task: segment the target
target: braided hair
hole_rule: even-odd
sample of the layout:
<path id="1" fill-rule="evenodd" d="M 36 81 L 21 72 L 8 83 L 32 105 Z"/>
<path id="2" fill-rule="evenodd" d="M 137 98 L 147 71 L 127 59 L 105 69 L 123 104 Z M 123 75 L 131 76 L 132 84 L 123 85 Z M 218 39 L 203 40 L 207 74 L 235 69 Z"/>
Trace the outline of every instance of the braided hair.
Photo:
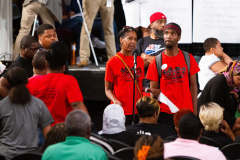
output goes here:
<path id="1" fill-rule="evenodd" d="M 163 160 L 164 148 L 164 144 L 162 138 L 160 136 L 156 135 L 148 136 L 150 135 L 144 135 L 136 142 L 134 150 L 134 159 L 132 160 L 137 160 L 142 158 L 139 156 L 145 156 L 146 160 Z M 149 148 L 150 149 L 146 152 L 142 154 L 144 146 Z"/>
<path id="2" fill-rule="evenodd" d="M 47 136 L 44 144 L 41 151 L 43 153 L 46 149 L 48 146 L 61 142 L 65 141 L 65 140 L 67 136 L 67 132 L 65 127 L 65 123 L 63 122 L 61 123 L 59 123 L 53 126 L 47 134 Z"/>

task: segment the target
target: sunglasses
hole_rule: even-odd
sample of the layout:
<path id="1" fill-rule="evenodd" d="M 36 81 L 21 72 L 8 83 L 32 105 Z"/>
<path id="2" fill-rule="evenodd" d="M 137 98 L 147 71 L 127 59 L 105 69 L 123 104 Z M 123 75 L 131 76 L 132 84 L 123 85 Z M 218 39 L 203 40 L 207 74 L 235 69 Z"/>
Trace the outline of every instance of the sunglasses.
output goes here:
<path id="1" fill-rule="evenodd" d="M 137 31 L 135 30 L 136 29 L 130 26 L 124 26 L 120 32 L 122 32 L 122 31 L 130 29 L 135 31 L 137 34 Z"/>

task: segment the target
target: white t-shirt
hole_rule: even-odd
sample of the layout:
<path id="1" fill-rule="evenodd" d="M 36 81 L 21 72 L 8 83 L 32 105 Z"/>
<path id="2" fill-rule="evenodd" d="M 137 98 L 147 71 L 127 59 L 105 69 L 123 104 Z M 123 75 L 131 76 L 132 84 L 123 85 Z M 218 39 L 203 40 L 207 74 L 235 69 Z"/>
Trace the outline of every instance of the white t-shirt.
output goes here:
<path id="1" fill-rule="evenodd" d="M 212 54 L 213 55 L 203 56 L 202 57 L 199 63 L 200 72 L 198 72 L 198 77 L 200 88 L 200 90 L 203 90 L 208 81 L 215 76 L 215 74 L 210 68 L 211 66 L 217 62 L 221 61 L 220 60 L 216 55 Z"/>

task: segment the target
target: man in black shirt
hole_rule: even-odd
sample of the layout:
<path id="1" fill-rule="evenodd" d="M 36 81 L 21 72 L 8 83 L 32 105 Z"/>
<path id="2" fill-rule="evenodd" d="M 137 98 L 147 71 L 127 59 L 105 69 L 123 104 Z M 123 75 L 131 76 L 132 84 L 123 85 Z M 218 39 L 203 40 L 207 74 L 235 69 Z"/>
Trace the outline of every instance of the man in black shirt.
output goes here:
<path id="1" fill-rule="evenodd" d="M 136 106 L 138 113 L 139 119 L 140 119 L 138 124 L 134 125 L 130 125 L 126 127 L 126 131 L 130 131 L 135 133 L 138 134 L 149 135 L 156 134 L 160 136 L 163 139 L 171 135 L 176 135 L 176 133 L 174 129 L 172 127 L 165 124 L 158 124 L 157 122 L 160 112 L 160 107 L 157 100 L 156 99 L 145 96 L 138 100 Z"/>
<path id="2" fill-rule="evenodd" d="M 140 54 L 139 56 L 141 56 L 144 61 L 145 73 L 145 77 L 148 69 L 148 67 L 149 65 L 152 60 L 153 59 L 165 49 L 165 44 L 163 38 L 163 29 L 166 25 L 166 16 L 163 14 L 159 12 L 157 12 L 150 16 L 150 26 L 152 30 L 152 31 L 151 35 L 143 38 L 139 39 L 136 47 Z M 143 87 L 148 88 L 150 88 L 150 81 L 146 79 L 144 79 L 143 82 Z"/>
<path id="3" fill-rule="evenodd" d="M 28 74 L 28 77 L 32 77 L 33 76 L 33 72 L 32 61 L 33 57 L 39 48 L 39 44 L 37 39 L 35 37 L 28 35 L 27 35 L 23 37 L 20 43 L 20 53 L 14 62 L 10 65 L 8 69 L 12 68 L 16 66 L 20 67 L 26 70 Z M 0 79 L 0 94 L 2 97 L 6 97 L 9 93 L 9 86 L 6 78 L 7 74 L 7 70 L 5 70 L 1 78 Z"/>

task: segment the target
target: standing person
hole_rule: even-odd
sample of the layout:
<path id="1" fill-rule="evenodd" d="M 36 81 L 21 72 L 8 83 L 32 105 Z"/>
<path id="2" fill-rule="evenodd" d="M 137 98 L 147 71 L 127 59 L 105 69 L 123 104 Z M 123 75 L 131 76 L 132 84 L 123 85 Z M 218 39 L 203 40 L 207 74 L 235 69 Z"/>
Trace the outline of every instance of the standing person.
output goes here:
<path id="1" fill-rule="evenodd" d="M 39 15 L 44 24 L 49 24 L 53 26 L 54 26 L 54 15 L 61 24 L 62 20 L 62 7 L 61 9 L 62 4 L 62 0 L 25 0 L 23 4 L 22 15 L 21 24 L 21 28 L 19 31 L 19 33 L 16 39 L 15 46 L 13 53 L 12 61 L 13 60 L 15 60 L 19 52 L 20 52 L 19 47 L 20 49 L 20 42 L 21 40 L 24 36 L 29 34 L 36 15 Z M 65 4 L 70 5 L 71 1 L 72 0 L 64 0 Z"/>
<path id="2" fill-rule="evenodd" d="M 53 117 L 54 121 L 53 125 L 60 122 L 64 122 L 66 117 L 69 112 L 73 110 L 78 109 L 82 110 L 88 113 L 87 109 L 83 102 L 83 97 L 78 84 L 77 80 L 73 76 L 64 74 L 66 68 L 65 64 L 68 57 L 68 53 L 69 51 L 67 47 L 64 43 L 56 41 L 58 42 L 53 42 L 50 46 L 49 52 L 46 58 L 47 62 L 47 75 L 37 77 L 30 79 L 27 86 L 31 94 L 36 97 L 40 99 L 45 103 Z"/>
<path id="3" fill-rule="evenodd" d="M 90 34 L 91 32 L 94 20 L 98 11 L 100 11 L 104 33 L 104 36 L 107 53 L 108 59 L 109 59 L 114 56 L 116 52 L 116 48 L 115 39 L 113 28 L 113 27 L 114 5 L 114 3 L 113 5 L 114 0 L 107 0 L 109 1 L 103 0 L 94 0 L 96 1 L 88 0 L 82 0 L 83 6 L 84 16 L 89 33 Z M 79 50 L 80 56 L 80 62 L 78 65 L 79 67 L 83 67 L 88 65 L 88 63 L 90 55 L 89 41 L 86 30 L 84 25 L 83 24 L 81 32 L 80 47 L 80 52 Z"/>
<path id="4" fill-rule="evenodd" d="M 175 23 L 170 23 L 163 29 L 164 33 L 164 41 L 166 49 L 163 53 L 159 55 L 151 61 L 146 78 L 150 80 L 150 91 L 153 95 L 153 97 L 158 98 L 161 108 L 161 115 L 159 118 L 159 123 L 168 124 L 174 127 L 173 118 L 173 113 L 170 107 L 174 106 L 178 109 L 184 108 L 188 108 L 196 114 L 197 114 L 197 93 L 196 74 L 199 70 L 199 68 L 196 61 L 192 55 L 188 53 L 184 52 L 178 48 L 178 42 L 181 38 L 181 29 L 179 25 Z M 160 99 L 160 93 L 166 96 L 171 103 L 166 104 L 162 102 L 162 99 Z M 156 62 L 159 62 L 159 60 L 162 60 L 162 65 L 157 68 Z M 162 74 L 161 79 L 159 76 L 159 69 Z M 190 63 L 189 67 L 187 64 Z M 159 89 L 158 84 L 160 87 Z"/>
<path id="5" fill-rule="evenodd" d="M 33 70 L 32 61 L 33 57 L 39 48 L 39 44 L 36 38 L 32 36 L 28 35 L 27 35 L 23 37 L 20 44 L 20 53 L 14 62 L 10 65 L 8 69 L 12 68 L 17 66 L 22 68 L 26 70 L 29 78 L 33 76 Z M 5 70 L 1 78 L 0 79 L 0 94 L 3 98 L 7 96 L 9 93 L 10 88 L 6 78 L 8 70 Z"/>
<path id="6" fill-rule="evenodd" d="M 136 30 L 132 27 L 126 26 L 119 32 L 118 37 L 121 47 L 121 51 L 117 53 L 117 55 L 113 57 L 107 62 L 105 76 L 105 92 L 107 97 L 113 102 L 110 103 L 118 104 L 122 106 L 126 116 L 126 120 L 125 124 L 127 125 L 131 124 L 133 111 L 133 78 L 131 73 L 135 72 L 134 71 L 134 58 L 131 51 L 135 48 L 137 41 L 137 34 Z M 135 104 L 138 99 L 142 96 L 143 87 L 142 86 L 142 80 L 144 77 L 144 65 L 143 61 L 141 57 L 137 56 L 137 72 L 136 79 L 138 86 L 136 84 L 135 93 L 136 93 L 135 98 Z M 137 115 L 135 115 L 135 123 L 138 123 Z"/>
<path id="7" fill-rule="evenodd" d="M 216 72 L 218 72 L 227 66 L 232 60 L 228 55 L 223 52 L 223 49 L 219 40 L 215 38 L 207 38 L 204 42 L 203 47 L 205 51 L 205 55 L 203 56 L 202 57 L 199 63 L 200 72 L 198 74 L 198 78 L 201 92 L 203 90 L 208 81 L 216 75 Z M 222 59 L 222 61 L 220 61 L 219 57 L 223 58 Z"/>
<path id="8" fill-rule="evenodd" d="M 148 68 L 149 65 L 152 60 L 165 49 L 165 45 L 163 37 L 163 29 L 166 25 L 166 16 L 163 14 L 159 12 L 155 12 L 157 13 L 152 14 L 150 18 L 150 26 L 152 30 L 151 35 L 143 38 L 139 39 L 136 47 L 139 52 L 140 55 L 144 61 L 144 66 L 145 72 L 144 70 L 145 76 L 146 76 Z M 143 82 L 143 87 L 148 88 L 150 88 L 150 82 L 148 79 L 144 79 Z M 144 95 L 149 96 L 150 96 L 150 94 L 146 94 L 144 91 Z"/>
<path id="9" fill-rule="evenodd" d="M 0 101 L 0 121 L 1 125 L 0 148 L 0 154 L 5 156 L 7 160 L 11 159 L 15 156 L 23 153 L 32 152 L 37 149 L 38 137 L 38 126 L 42 131 L 45 138 L 47 134 L 50 129 L 51 129 L 51 125 L 54 121 L 49 111 L 43 101 L 31 95 L 29 91 L 26 86 L 28 82 L 28 76 L 26 71 L 22 68 L 18 67 L 14 67 L 9 70 L 7 74 L 7 80 L 11 88 L 8 96 Z"/>
<path id="10" fill-rule="evenodd" d="M 122 0 L 123 8 L 123 9 L 125 13 L 126 25 L 129 26 L 133 26 L 137 31 L 140 29 L 142 30 L 143 36 L 144 37 L 146 37 L 150 35 L 149 28 L 148 30 L 149 22 L 149 18 L 155 11 L 156 4 L 157 0 Z"/>

